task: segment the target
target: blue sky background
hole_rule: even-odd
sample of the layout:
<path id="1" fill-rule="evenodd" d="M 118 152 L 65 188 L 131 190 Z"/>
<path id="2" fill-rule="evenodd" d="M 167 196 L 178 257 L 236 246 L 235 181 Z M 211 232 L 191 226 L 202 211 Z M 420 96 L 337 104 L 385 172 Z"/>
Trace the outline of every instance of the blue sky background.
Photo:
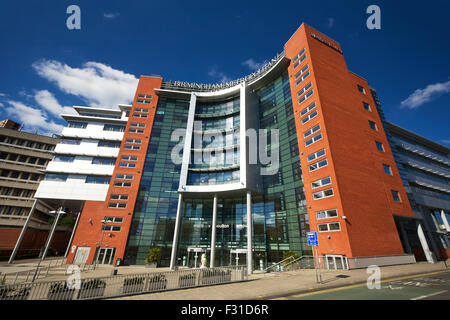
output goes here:
<path id="1" fill-rule="evenodd" d="M 70 112 L 71 105 L 88 105 L 115 108 L 117 103 L 127 103 L 134 94 L 136 79 L 141 75 L 159 74 L 165 79 L 205 83 L 215 83 L 234 79 L 248 74 L 281 51 L 285 43 L 303 21 L 340 43 L 350 70 L 367 79 L 377 91 L 385 112 L 387 120 L 450 147 L 450 49 L 448 16 L 450 11 L 450 0 L 412 1 L 366 1 L 362 0 L 328 1 L 159 1 L 117 0 L 113 1 L 5 0 L 0 3 L 0 110 L 3 117 L 25 123 L 25 129 L 45 133 L 60 131 L 64 122 L 58 115 L 62 112 Z M 68 30 L 66 26 L 66 9 L 71 3 L 81 7 L 81 30 Z M 381 30 L 368 30 L 366 9 L 371 3 L 381 7 Z"/>

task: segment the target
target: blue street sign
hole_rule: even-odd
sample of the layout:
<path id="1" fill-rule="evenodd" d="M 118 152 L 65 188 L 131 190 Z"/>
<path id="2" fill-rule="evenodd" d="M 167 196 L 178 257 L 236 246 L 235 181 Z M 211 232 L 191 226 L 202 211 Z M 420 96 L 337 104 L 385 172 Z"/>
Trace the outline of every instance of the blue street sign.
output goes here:
<path id="1" fill-rule="evenodd" d="M 316 245 L 317 247 L 318 243 L 317 232 L 308 232 L 307 235 L 307 244 L 311 246 Z"/>

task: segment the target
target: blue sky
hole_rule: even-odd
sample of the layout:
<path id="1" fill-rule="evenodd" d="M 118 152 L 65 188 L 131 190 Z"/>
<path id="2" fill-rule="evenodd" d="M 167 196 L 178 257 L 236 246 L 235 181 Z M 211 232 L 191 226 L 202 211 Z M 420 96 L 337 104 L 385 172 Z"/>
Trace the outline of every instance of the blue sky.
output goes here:
<path id="1" fill-rule="evenodd" d="M 129 103 L 134 93 L 137 78 L 141 75 L 159 74 L 165 79 L 205 83 L 214 83 L 235 79 L 253 72 L 255 67 L 281 52 L 285 43 L 303 21 L 341 43 L 349 70 L 367 79 L 377 91 L 388 120 L 405 128 L 450 147 L 450 49 L 448 15 L 450 11 L 450 0 L 411 1 L 366 1 L 362 0 L 328 1 L 178 1 L 98 0 L 94 1 L 32 0 L 3 0 L 0 5 L 0 109 L 3 117 L 25 123 L 26 130 L 48 133 L 60 131 L 64 122 L 58 115 L 62 112 L 70 112 L 70 105 L 85 105 L 115 108 L 118 103 Z M 81 30 L 68 30 L 66 26 L 66 9 L 71 3 L 81 7 Z M 368 30 L 366 9 L 371 3 L 381 7 L 381 30 Z"/>

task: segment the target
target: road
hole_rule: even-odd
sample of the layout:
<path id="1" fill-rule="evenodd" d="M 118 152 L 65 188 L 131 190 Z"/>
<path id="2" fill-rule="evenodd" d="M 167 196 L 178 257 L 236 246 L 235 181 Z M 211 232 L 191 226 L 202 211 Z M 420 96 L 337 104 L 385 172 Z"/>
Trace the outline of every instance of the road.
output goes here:
<path id="1" fill-rule="evenodd" d="M 399 277 L 385 280 L 381 279 L 381 285 L 379 289 L 369 289 L 366 283 L 347 286 L 305 293 L 278 298 L 275 300 L 450 300 L 450 270 L 439 272 L 433 272 L 419 275 Z"/>

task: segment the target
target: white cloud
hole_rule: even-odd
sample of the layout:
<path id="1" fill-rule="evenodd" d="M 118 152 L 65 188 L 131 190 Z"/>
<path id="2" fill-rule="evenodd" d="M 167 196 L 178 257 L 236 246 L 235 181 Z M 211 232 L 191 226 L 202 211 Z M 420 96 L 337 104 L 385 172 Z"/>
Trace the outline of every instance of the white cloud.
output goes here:
<path id="1" fill-rule="evenodd" d="M 450 92 L 450 81 L 447 82 L 431 84 L 423 89 L 418 89 L 413 92 L 409 97 L 401 102 L 401 108 L 405 107 L 411 109 L 415 109 L 428 102 L 434 99 L 443 94 Z"/>
<path id="2" fill-rule="evenodd" d="M 247 66 L 251 71 L 255 71 L 259 69 L 266 63 L 267 63 L 267 60 L 263 62 L 259 63 L 258 63 L 252 58 L 251 58 L 247 60 L 243 62 L 242 61 L 242 65 Z"/>
<path id="3" fill-rule="evenodd" d="M 104 12 L 103 17 L 107 19 L 111 19 L 111 20 L 116 18 L 121 14 L 117 13 L 105 13 Z"/>
<path id="4" fill-rule="evenodd" d="M 213 78 L 218 79 L 220 83 L 224 83 L 230 81 L 231 79 L 222 72 L 219 71 L 218 72 L 216 68 L 212 68 L 207 74 Z"/>
<path id="5" fill-rule="evenodd" d="M 132 100 L 137 86 L 138 80 L 135 76 L 112 68 L 104 64 L 96 62 L 87 62 L 80 68 L 73 68 L 60 62 L 53 60 L 44 60 L 33 63 L 32 65 L 39 75 L 48 80 L 55 83 L 63 93 L 71 94 L 77 96 L 90 106 L 116 109 L 118 104 L 129 104 Z"/>
<path id="6" fill-rule="evenodd" d="M 335 19 L 333 18 L 328 18 L 328 27 L 331 28 L 334 26 Z"/>
<path id="7" fill-rule="evenodd" d="M 3 93 L 0 93 L 0 97 L 3 97 L 7 95 Z"/>
<path id="8" fill-rule="evenodd" d="M 52 114 L 58 116 L 64 113 L 65 114 L 72 114 L 76 113 L 74 109 L 71 107 L 65 106 L 61 106 L 57 100 L 52 93 L 51 93 L 47 90 L 41 90 L 36 92 L 34 96 L 34 98 L 39 105 Z"/>
<path id="9" fill-rule="evenodd" d="M 10 100 L 6 102 L 12 107 L 5 107 L 5 111 L 10 115 L 18 117 L 24 123 L 26 127 L 38 128 L 43 130 L 45 132 L 52 133 L 56 133 L 62 130 L 63 126 L 52 121 L 48 120 L 47 116 L 42 110 L 31 107 L 26 105 L 21 102 Z"/>

